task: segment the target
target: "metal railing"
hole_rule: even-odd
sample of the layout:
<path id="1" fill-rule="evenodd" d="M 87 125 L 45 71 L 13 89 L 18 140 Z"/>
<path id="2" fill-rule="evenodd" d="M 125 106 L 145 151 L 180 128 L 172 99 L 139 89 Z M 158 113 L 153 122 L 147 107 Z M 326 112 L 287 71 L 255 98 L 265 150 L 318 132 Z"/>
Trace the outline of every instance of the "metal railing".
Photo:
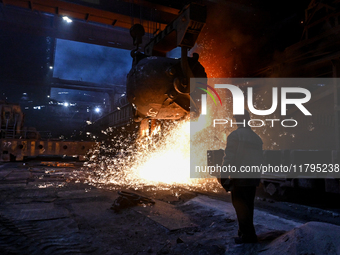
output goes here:
<path id="1" fill-rule="evenodd" d="M 9 129 L 0 129 L 0 139 L 51 139 L 52 137 L 52 135 L 50 131 L 39 131 L 39 132 L 35 130 L 20 130 L 18 131 L 12 128 L 11 129 L 7 128 Z"/>

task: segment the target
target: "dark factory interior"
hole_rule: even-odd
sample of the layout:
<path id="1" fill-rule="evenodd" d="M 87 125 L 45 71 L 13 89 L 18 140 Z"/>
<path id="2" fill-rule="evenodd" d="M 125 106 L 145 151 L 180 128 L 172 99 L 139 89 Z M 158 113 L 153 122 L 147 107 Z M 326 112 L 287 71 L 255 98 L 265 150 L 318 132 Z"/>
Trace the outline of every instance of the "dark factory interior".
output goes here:
<path id="1" fill-rule="evenodd" d="M 265 0 L 54 0 L 0 0 L 0 254 L 274 254 L 340 254 L 340 79 L 340 0 L 269 1 Z"/>

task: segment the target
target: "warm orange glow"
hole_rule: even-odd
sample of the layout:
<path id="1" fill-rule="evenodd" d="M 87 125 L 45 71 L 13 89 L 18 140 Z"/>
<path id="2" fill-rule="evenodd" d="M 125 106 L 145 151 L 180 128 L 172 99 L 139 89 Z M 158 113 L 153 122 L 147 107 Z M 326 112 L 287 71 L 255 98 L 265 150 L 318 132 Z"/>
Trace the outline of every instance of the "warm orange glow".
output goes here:
<path id="1" fill-rule="evenodd" d="M 190 178 L 190 142 L 192 152 L 196 161 L 201 164 L 206 164 L 207 152 L 206 143 L 192 143 L 190 137 L 202 138 L 200 134 L 203 125 L 206 120 L 202 116 L 197 123 L 192 123 L 191 131 L 195 132 L 190 135 L 190 121 L 184 121 L 180 122 L 165 135 L 159 143 L 154 143 L 153 136 L 159 134 L 161 127 L 154 128 L 152 135 L 140 138 L 137 142 L 137 150 L 130 156 L 123 151 L 121 155 L 114 157 L 102 157 L 96 155 L 99 151 L 94 151 L 91 160 L 84 165 L 90 169 L 90 174 L 88 177 L 88 183 L 95 185 L 114 185 L 132 188 L 153 187 L 153 189 L 166 189 L 176 186 L 181 186 L 190 189 L 205 189 L 214 190 L 211 186 L 217 187 L 216 179 L 212 178 L 206 173 L 201 173 L 196 176 L 205 178 Z"/>
<path id="2" fill-rule="evenodd" d="M 157 185 L 158 182 L 169 184 L 180 183 L 187 183 L 191 181 L 189 172 L 190 162 L 189 158 L 190 156 L 190 130 L 189 121 L 181 125 L 173 132 L 164 138 L 166 139 L 161 147 L 156 149 L 153 153 L 146 153 L 132 168 L 132 169 L 144 183 Z"/>

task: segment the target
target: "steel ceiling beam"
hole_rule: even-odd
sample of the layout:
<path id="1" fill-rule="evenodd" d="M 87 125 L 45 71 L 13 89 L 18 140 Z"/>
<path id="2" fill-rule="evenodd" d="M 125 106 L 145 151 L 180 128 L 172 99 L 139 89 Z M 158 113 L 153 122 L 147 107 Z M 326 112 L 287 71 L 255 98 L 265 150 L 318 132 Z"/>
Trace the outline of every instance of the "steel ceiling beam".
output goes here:
<path id="1" fill-rule="evenodd" d="M 127 14 L 121 14 L 117 12 L 112 11 L 108 11 L 96 8 L 68 2 L 57 0 L 0 0 L 4 6 L 9 5 L 14 6 L 41 12 L 49 13 L 61 16 L 67 16 L 71 18 L 80 20 L 88 22 L 94 22 L 129 29 L 133 24 L 133 17 Z M 156 29 L 161 30 L 165 28 L 167 24 L 153 20 L 149 16 L 147 20 L 145 17 L 143 21 L 147 33 L 153 33 Z M 170 9 L 165 7 L 162 9 L 167 11 L 174 12 L 173 8 Z"/>
<path id="2" fill-rule="evenodd" d="M 76 20 L 68 25 L 60 16 L 47 13 L 42 13 L 19 8 L 11 6 L 4 7 L 1 3 L 0 6 L 0 28 L 2 35 L 17 33 L 23 33 L 39 36 L 48 36 L 55 38 L 82 42 L 111 47 L 126 49 L 130 50 L 134 48 L 132 39 L 129 34 L 129 30 L 102 24 L 79 21 Z M 150 34 L 146 34 L 143 38 L 143 44 L 139 46 L 143 48 L 152 36 Z"/>

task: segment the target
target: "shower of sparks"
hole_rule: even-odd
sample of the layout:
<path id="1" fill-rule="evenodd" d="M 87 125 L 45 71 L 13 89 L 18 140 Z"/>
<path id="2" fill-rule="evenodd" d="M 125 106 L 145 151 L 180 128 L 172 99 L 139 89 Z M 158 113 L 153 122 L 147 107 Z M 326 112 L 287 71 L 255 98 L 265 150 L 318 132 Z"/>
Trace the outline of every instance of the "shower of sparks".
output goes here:
<path id="1" fill-rule="evenodd" d="M 109 142 L 98 144 L 96 148 L 91 151 L 88 162 L 84 165 L 87 170 L 88 176 L 86 182 L 97 187 L 103 187 L 115 189 L 124 187 L 125 188 L 139 189 L 147 187 L 152 190 L 169 189 L 176 187 L 181 187 L 192 190 L 198 189 L 203 190 L 217 191 L 219 185 L 215 178 L 203 178 L 205 177 L 211 177 L 207 174 L 198 176 L 199 178 L 190 178 L 190 123 L 189 121 L 179 121 L 173 122 L 163 123 L 163 127 L 158 127 L 148 136 L 137 138 L 137 134 L 114 135 L 114 129 L 110 128 L 103 132 L 109 137 L 113 136 Z M 191 149 L 197 150 L 197 158 L 201 157 L 201 160 L 206 160 L 206 152 L 208 148 L 199 147 Z"/>
<path id="2" fill-rule="evenodd" d="M 137 132 L 137 125 L 134 131 L 127 131 L 128 127 L 110 128 L 102 132 L 106 137 L 105 141 L 97 145 L 88 155 L 89 159 L 84 165 L 86 174 L 85 182 L 98 187 L 103 187 L 111 189 L 141 189 L 160 190 L 176 188 L 182 188 L 191 190 L 218 191 L 222 188 L 216 178 L 212 178 L 208 173 L 193 173 L 195 178 L 191 178 L 190 173 L 190 162 L 195 165 L 203 166 L 207 164 L 207 150 L 225 149 L 227 137 L 236 127 L 222 126 L 212 127 L 212 120 L 221 116 L 232 116 L 231 108 L 216 108 L 208 97 L 207 108 L 207 115 L 201 115 L 197 121 L 159 121 L 159 126 Z M 274 144 L 266 127 L 255 129 L 270 149 L 280 147 L 276 139 Z M 231 105 L 230 96 L 223 91 L 219 91 L 226 105 Z M 77 180 L 82 179 L 79 174 L 73 177 Z"/>

